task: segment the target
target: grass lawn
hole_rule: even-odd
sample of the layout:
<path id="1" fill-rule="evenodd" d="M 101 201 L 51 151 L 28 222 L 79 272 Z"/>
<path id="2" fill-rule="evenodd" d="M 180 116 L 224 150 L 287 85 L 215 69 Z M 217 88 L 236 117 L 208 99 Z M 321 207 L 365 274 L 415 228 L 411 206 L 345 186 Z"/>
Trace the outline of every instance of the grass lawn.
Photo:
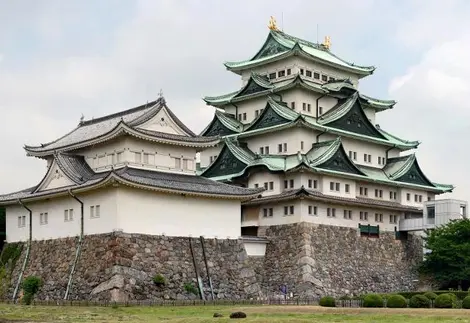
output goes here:
<path id="1" fill-rule="evenodd" d="M 124 307 L 114 308 L 108 307 L 30 306 L 8 305 L 0 304 L 0 323 L 9 322 L 36 322 L 127 322 L 131 323 L 164 322 L 170 323 L 183 322 L 231 322 L 228 316 L 232 311 L 244 311 L 247 315 L 247 319 L 242 319 L 241 322 L 275 323 L 282 322 L 347 322 L 351 323 L 360 322 L 370 322 L 385 323 L 390 322 L 413 323 L 424 322 L 428 323 L 435 322 L 443 323 L 448 322 L 470 322 L 470 310 L 455 309 L 451 310 L 419 309 L 376 309 L 326 308 L 311 306 L 255 306 L 241 307 L 227 306 L 145 307 Z M 212 318 L 214 311 L 224 314 L 224 318 Z"/>

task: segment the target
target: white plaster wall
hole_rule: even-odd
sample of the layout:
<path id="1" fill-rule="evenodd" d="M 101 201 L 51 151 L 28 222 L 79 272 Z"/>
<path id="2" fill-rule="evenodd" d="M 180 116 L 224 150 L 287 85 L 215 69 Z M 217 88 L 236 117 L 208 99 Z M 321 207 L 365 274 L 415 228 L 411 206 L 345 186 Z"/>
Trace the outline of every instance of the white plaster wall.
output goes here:
<path id="1" fill-rule="evenodd" d="M 37 240 L 52 239 L 66 237 L 76 236 L 80 234 L 80 220 L 81 212 L 79 203 L 70 197 L 62 197 L 31 203 L 25 203 L 26 206 L 32 210 L 32 239 Z M 90 234 L 112 232 L 116 227 L 116 190 L 110 187 L 104 189 L 85 194 L 77 194 L 77 197 L 84 202 L 84 234 Z M 7 242 L 23 241 L 27 240 L 29 236 L 29 211 L 18 205 L 6 207 L 6 222 Z M 90 218 L 90 205 L 100 205 L 100 218 Z M 73 209 L 73 221 L 64 221 L 64 211 L 67 209 Z M 40 224 L 40 213 L 48 212 L 48 224 Z M 26 226 L 18 228 L 18 216 L 26 215 Z"/>
<path id="2" fill-rule="evenodd" d="M 356 198 L 356 182 L 353 180 L 345 179 L 337 177 L 327 176 L 321 176 L 322 188 L 322 193 L 333 196 L 351 198 Z M 340 183 L 340 191 L 332 190 L 331 191 L 330 182 Z M 347 194 L 345 188 L 347 183 L 349 186 L 349 191 Z M 336 189 L 336 184 L 335 187 Z"/>
<path id="3" fill-rule="evenodd" d="M 427 200 L 428 193 L 426 191 L 422 190 L 418 190 L 406 188 L 400 188 L 396 190 L 398 191 L 397 198 L 399 197 L 400 199 L 400 203 L 407 206 L 422 207 L 423 207 L 424 202 L 428 201 Z M 422 197 L 422 202 L 415 202 L 415 194 L 417 195 L 421 195 Z M 410 199 L 408 202 L 407 197 L 407 193 L 411 194 L 410 195 Z"/>
<path id="4" fill-rule="evenodd" d="M 252 174 L 249 178 L 248 183 L 248 188 L 254 188 L 257 183 L 259 188 L 263 188 L 266 181 L 268 184 L 268 190 L 263 191 L 262 195 L 265 196 L 280 194 L 283 190 L 283 181 L 282 177 L 278 174 L 274 174 L 267 172 L 257 172 Z M 273 181 L 273 190 L 269 190 L 269 182 Z"/>
<path id="5" fill-rule="evenodd" d="M 301 215 L 302 213 L 300 200 L 293 200 L 277 203 L 272 203 L 260 206 L 259 222 L 259 226 L 280 225 L 285 224 L 289 224 L 301 222 Z M 294 215 L 284 215 L 284 206 L 294 206 Z M 273 217 L 263 217 L 263 208 L 273 208 Z"/>
<path id="6" fill-rule="evenodd" d="M 135 233 L 174 236 L 199 236 L 237 239 L 241 234 L 241 201 L 233 200 L 211 199 L 196 198 L 188 196 L 168 194 L 161 194 L 156 192 L 119 187 L 118 192 L 118 227 L 129 233 Z"/>
<path id="7" fill-rule="evenodd" d="M 300 151 L 304 152 L 304 153 L 310 150 L 313 142 L 315 142 L 318 132 L 314 130 L 305 128 L 291 128 L 277 131 L 271 133 L 261 134 L 254 137 L 242 138 L 247 144 L 249 149 L 258 154 L 260 147 L 264 147 L 269 146 L 269 151 L 271 155 L 282 155 L 295 154 Z M 287 143 L 287 152 L 278 153 L 278 145 Z M 304 149 L 301 151 L 301 144 L 302 140 Z"/>
<path id="8" fill-rule="evenodd" d="M 250 70 L 244 71 L 242 75 L 242 84 L 244 84 L 249 78 L 251 71 L 254 71 L 260 74 L 267 74 L 290 68 L 293 75 L 299 73 L 300 68 L 303 68 L 305 70 L 309 70 L 317 72 L 333 77 L 337 79 L 343 79 L 350 78 L 354 85 L 357 87 L 358 83 L 358 79 L 357 76 L 349 72 L 341 71 L 336 68 L 332 67 L 319 63 L 308 60 L 298 56 L 294 56 L 278 61 L 254 68 Z M 286 79 L 289 76 L 285 75 L 287 76 L 283 78 L 278 78 L 279 81 Z M 312 78 L 311 81 L 315 81 L 322 82 Z"/>
<path id="9" fill-rule="evenodd" d="M 130 165 L 146 169 L 156 170 L 188 174 L 194 174 L 195 170 L 196 148 L 180 146 L 160 144 L 147 141 L 128 136 L 123 136 L 114 140 L 80 150 L 77 154 L 84 156 L 91 168 L 98 172 L 110 170 L 113 165 L 116 168 Z M 181 161 L 181 168 L 176 169 L 174 157 L 188 160 L 188 168 L 183 170 L 183 161 Z M 135 153 L 141 153 L 141 162 L 137 164 Z M 117 161 L 116 156 L 111 155 L 123 152 L 120 162 Z M 149 154 L 149 160 L 147 164 L 144 159 L 144 154 Z"/>
<path id="10" fill-rule="evenodd" d="M 267 104 L 267 96 L 255 98 L 236 103 L 234 105 L 230 104 L 224 106 L 225 111 L 230 114 L 233 114 L 235 118 L 244 124 L 248 124 L 254 121 L 256 117 L 255 111 L 265 109 Z M 243 114 L 246 113 L 246 120 L 243 119 Z M 277 99 L 276 95 L 273 95 L 274 98 Z M 240 113 L 242 116 L 242 118 L 239 118 Z"/>
<path id="11" fill-rule="evenodd" d="M 211 156 L 214 157 L 219 155 L 222 148 L 222 145 L 218 145 L 220 146 L 212 147 L 208 148 L 204 150 L 199 153 L 200 157 L 200 166 L 201 168 L 205 168 L 209 166 L 211 164 L 210 160 Z"/>

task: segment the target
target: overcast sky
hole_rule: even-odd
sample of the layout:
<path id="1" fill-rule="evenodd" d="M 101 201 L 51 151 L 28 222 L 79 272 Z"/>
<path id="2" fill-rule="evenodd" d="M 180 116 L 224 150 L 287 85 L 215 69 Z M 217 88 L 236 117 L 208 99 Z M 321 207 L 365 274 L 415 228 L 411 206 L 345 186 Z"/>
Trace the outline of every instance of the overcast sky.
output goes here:
<path id="1" fill-rule="evenodd" d="M 88 118 L 97 117 L 136 106 L 156 98 L 161 88 L 171 109 L 193 130 L 199 132 L 212 118 L 213 110 L 200 99 L 205 95 L 218 95 L 237 89 L 240 85 L 239 77 L 223 68 L 224 61 L 249 59 L 260 48 L 268 33 L 267 22 L 272 14 L 286 33 L 316 41 L 318 23 L 320 40 L 326 35 L 331 36 L 332 52 L 356 64 L 377 66 L 376 73 L 360 82 L 360 90 L 365 94 L 380 98 L 398 100 L 396 108 L 379 114 L 376 121 L 386 130 L 403 138 L 423 142 L 417 152 L 418 160 L 426 175 L 433 181 L 454 184 L 457 188 L 452 195 L 441 196 L 466 199 L 470 191 L 468 166 L 470 125 L 470 77 L 470 1 L 391 0 L 267 1 L 151 0 L 147 1 L 107 0 L 41 0 L 0 0 L 0 94 L 2 154 L 0 160 L 0 193 L 7 193 L 37 184 L 47 169 L 43 160 L 25 156 L 23 145 L 43 143 L 55 139 L 76 126 L 82 113 Z"/>

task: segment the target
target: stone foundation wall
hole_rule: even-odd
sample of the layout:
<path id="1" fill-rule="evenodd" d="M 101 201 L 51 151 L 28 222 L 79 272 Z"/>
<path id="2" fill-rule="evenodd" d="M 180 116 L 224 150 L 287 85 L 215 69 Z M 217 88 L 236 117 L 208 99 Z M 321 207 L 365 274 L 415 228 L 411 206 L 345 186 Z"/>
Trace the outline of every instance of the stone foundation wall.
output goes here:
<path id="1" fill-rule="evenodd" d="M 262 285 L 262 289 L 271 293 L 278 291 L 281 284 L 287 284 L 290 291 L 301 297 L 317 297 L 326 295 L 339 296 L 365 293 L 370 292 L 387 292 L 412 290 L 416 288 L 418 276 L 416 269 L 423 258 L 421 238 L 410 234 L 407 241 L 396 240 L 393 232 L 381 233 L 379 238 L 366 237 L 360 236 L 358 229 L 303 223 L 275 226 L 262 228 L 271 241 L 267 247 Z"/>
<path id="2" fill-rule="evenodd" d="M 242 240 L 225 240 L 209 239 L 205 240 L 206 255 L 212 280 L 215 297 L 219 299 L 243 299 L 280 296 L 280 286 L 286 283 L 289 291 L 300 297 L 337 296 L 375 292 L 407 291 L 415 288 L 416 267 L 422 259 L 422 247 L 420 238 L 412 235 L 405 241 L 396 240 L 393 233 L 381 233 L 379 238 L 361 237 L 357 229 L 300 223 L 296 224 L 259 228 L 269 239 L 265 257 L 247 257 Z M 113 233 L 85 236 L 68 298 L 74 300 L 108 300 L 116 301 L 162 299 L 194 299 L 199 297 L 185 290 L 185 285 L 198 286 L 188 238 Z M 78 238 L 32 242 L 31 256 L 23 276 L 35 275 L 41 277 L 44 284 L 37 297 L 42 300 L 60 300 L 64 298 L 70 271 L 74 260 Z M 191 238 L 199 275 L 202 279 L 206 299 L 211 299 L 208 278 L 203 258 L 201 242 L 196 238 Z M 11 298 L 26 252 L 25 247 L 13 273 L 9 292 Z M 158 274 L 162 275 L 166 282 L 164 286 L 155 285 L 152 278 Z"/>

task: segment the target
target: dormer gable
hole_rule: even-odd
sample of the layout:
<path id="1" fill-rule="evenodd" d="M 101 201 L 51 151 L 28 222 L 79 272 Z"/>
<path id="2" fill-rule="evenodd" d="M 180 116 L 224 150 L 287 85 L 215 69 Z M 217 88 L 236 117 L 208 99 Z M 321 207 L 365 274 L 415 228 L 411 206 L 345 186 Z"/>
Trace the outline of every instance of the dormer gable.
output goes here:
<path id="1" fill-rule="evenodd" d="M 45 176 L 38 186 L 35 191 L 38 192 L 53 189 L 76 185 L 77 184 L 65 174 L 60 168 L 56 160 L 54 160 L 48 170 Z"/>
<path id="2" fill-rule="evenodd" d="M 137 128 L 165 133 L 178 135 L 189 136 L 194 136 L 194 134 L 185 127 L 182 123 L 165 105 L 161 105 L 163 106 L 158 110 L 156 114 L 147 121 L 137 126 Z"/>

